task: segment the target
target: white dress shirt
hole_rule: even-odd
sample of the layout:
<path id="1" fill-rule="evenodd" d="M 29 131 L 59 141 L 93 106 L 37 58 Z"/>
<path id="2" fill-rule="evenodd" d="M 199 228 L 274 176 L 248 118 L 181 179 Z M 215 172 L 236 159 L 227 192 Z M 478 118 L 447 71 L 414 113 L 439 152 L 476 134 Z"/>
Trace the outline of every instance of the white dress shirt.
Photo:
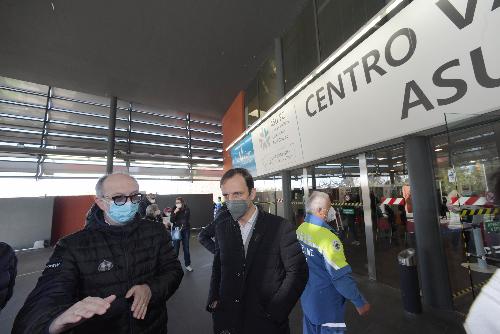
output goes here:
<path id="1" fill-rule="evenodd" d="M 258 214 L 258 209 L 254 206 L 255 210 L 248 222 L 242 224 L 241 220 L 238 221 L 240 229 L 242 239 L 245 251 L 245 257 L 247 252 L 249 243 L 249 239 L 251 236 Z"/>

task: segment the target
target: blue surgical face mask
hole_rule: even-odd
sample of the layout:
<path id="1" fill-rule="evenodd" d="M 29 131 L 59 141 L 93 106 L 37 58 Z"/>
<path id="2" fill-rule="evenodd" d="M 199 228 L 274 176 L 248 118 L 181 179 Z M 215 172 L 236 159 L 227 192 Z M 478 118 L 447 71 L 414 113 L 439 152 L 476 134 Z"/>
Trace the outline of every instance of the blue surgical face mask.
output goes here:
<path id="1" fill-rule="evenodd" d="M 134 217 L 137 212 L 139 207 L 139 203 L 132 203 L 128 201 L 123 205 L 119 206 L 112 202 L 111 201 L 108 216 L 116 222 L 120 224 L 125 224 L 131 221 Z"/>

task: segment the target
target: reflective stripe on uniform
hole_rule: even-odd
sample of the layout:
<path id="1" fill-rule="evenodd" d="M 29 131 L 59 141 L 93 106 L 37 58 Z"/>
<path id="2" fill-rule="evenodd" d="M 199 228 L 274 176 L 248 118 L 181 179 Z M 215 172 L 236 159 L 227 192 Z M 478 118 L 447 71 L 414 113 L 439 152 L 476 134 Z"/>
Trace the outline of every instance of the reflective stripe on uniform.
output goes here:
<path id="1" fill-rule="evenodd" d="M 348 265 L 344 253 L 342 244 L 339 238 L 331 231 L 324 227 L 306 222 L 301 224 L 297 230 L 297 236 L 299 240 L 305 244 L 318 250 L 324 257 L 326 262 L 332 266 L 336 270 L 340 269 Z"/>
<path id="2" fill-rule="evenodd" d="M 326 323 L 321 325 L 322 327 L 339 328 L 346 328 L 346 324 L 344 323 Z"/>

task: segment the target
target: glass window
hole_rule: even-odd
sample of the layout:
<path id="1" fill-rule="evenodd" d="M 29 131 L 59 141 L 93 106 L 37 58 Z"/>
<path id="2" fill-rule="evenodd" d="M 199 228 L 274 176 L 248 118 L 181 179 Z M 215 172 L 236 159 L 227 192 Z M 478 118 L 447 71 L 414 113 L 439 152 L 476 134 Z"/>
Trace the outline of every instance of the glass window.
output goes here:
<path id="1" fill-rule="evenodd" d="M 431 143 L 435 156 L 435 171 L 438 196 L 440 203 L 440 222 L 443 244 L 447 259 L 450 280 L 452 291 L 456 293 L 473 285 L 477 287 L 489 279 L 493 270 L 500 265 L 500 222 L 498 216 L 486 210 L 495 206 L 493 194 L 495 190 L 495 181 L 492 176 L 499 170 L 500 164 L 497 142 L 500 137 L 500 120 L 496 118 L 484 124 L 474 126 L 471 121 L 459 122 L 459 126 L 452 126 L 449 132 L 433 137 Z M 461 312 L 466 313 L 473 299 L 471 294 L 465 294 L 458 297 L 454 300 L 455 306 Z M 475 257 L 481 251 L 485 251 L 486 261 Z M 472 264 L 470 273 L 464 266 L 467 262 Z"/>
<path id="2" fill-rule="evenodd" d="M 320 42 L 321 56 L 322 61 L 343 44 L 347 40 L 379 11 L 385 6 L 385 0 L 353 0 L 349 1 L 331 0 L 322 0 L 318 2 L 318 26 Z"/>
<path id="3" fill-rule="evenodd" d="M 278 101 L 280 92 L 280 84 L 277 77 L 277 68 L 276 61 L 274 55 L 266 61 L 259 72 L 258 94 L 259 100 L 260 118 Z"/>
<path id="4" fill-rule="evenodd" d="M 314 20 L 313 2 L 309 1 L 308 5 L 304 9 L 297 19 L 295 23 L 287 32 L 282 39 L 284 68 L 285 86 L 285 92 L 288 92 L 318 65 L 318 59 L 316 43 L 316 36 Z"/>
<path id="5" fill-rule="evenodd" d="M 248 128 L 250 126 L 259 119 L 260 114 L 259 112 L 258 89 L 258 82 L 255 78 L 249 86 L 246 91 L 245 98 L 245 108 L 246 124 Z"/>

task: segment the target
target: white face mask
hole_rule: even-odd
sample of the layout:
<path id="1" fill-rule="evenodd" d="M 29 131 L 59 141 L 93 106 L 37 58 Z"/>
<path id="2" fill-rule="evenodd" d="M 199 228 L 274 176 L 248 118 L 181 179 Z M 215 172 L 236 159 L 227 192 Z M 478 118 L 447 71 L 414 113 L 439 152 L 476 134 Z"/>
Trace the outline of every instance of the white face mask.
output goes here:
<path id="1" fill-rule="evenodd" d="M 335 220 L 336 219 L 335 214 L 335 209 L 334 211 L 333 207 L 329 207 L 331 208 L 329 209 L 326 221 L 329 222 L 331 222 Z"/>
<path id="2" fill-rule="evenodd" d="M 182 208 L 182 204 L 176 204 L 176 207 L 180 209 Z"/>

